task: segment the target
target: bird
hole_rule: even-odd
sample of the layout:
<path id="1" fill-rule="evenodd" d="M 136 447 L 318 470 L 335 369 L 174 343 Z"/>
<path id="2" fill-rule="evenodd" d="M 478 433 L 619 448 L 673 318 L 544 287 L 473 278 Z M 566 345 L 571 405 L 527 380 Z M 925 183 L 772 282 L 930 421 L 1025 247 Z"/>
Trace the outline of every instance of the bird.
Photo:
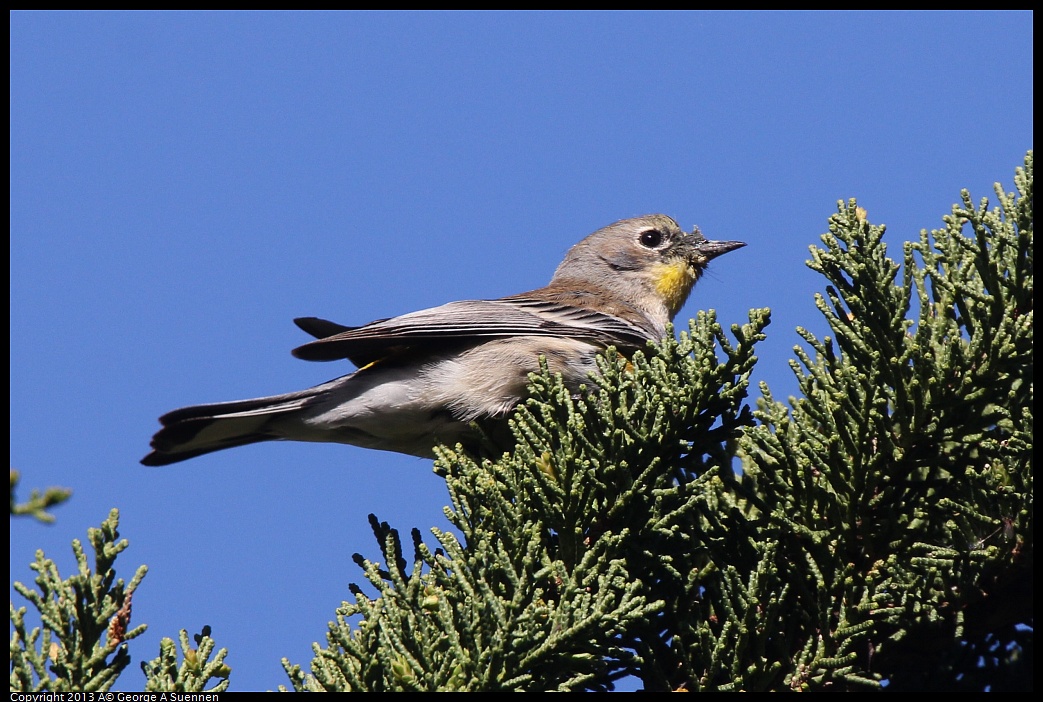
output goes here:
<path id="1" fill-rule="evenodd" d="M 539 370 L 541 359 L 575 393 L 597 370 L 596 355 L 611 346 L 626 355 L 662 338 L 712 259 L 746 245 L 743 241 L 709 241 L 697 227 L 687 233 L 667 215 L 655 214 L 621 220 L 595 231 L 571 247 L 545 287 L 497 299 L 457 301 L 353 327 L 313 317 L 295 318 L 295 325 L 316 339 L 291 351 L 298 359 L 321 362 L 349 360 L 358 370 L 306 390 L 259 398 L 184 407 L 160 416 L 161 429 L 151 438 L 151 451 L 140 462 L 147 466 L 163 466 L 224 449 L 273 440 L 333 442 L 433 459 L 436 445 L 475 447 L 481 436 L 476 422 L 504 419 L 525 396 L 530 374 Z"/>

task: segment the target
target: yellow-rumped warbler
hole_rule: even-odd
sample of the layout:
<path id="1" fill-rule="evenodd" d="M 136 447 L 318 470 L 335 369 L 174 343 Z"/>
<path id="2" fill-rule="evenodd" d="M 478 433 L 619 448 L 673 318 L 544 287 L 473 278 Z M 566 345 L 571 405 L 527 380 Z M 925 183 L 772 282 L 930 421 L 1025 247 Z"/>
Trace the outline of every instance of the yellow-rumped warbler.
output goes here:
<path id="1" fill-rule="evenodd" d="M 186 407 L 161 416 L 162 429 L 151 440 L 152 451 L 141 462 L 148 466 L 166 465 L 214 451 L 269 440 L 336 442 L 433 458 L 436 443 L 473 442 L 471 421 L 504 417 L 524 396 L 530 373 L 538 370 L 541 355 L 552 372 L 561 374 L 567 386 L 576 390 L 596 369 L 595 354 L 611 345 L 624 353 L 643 348 L 649 340 L 661 340 L 710 260 L 746 244 L 736 241 L 709 241 L 696 229 L 687 234 L 667 215 L 652 215 L 619 221 L 593 233 L 572 247 L 546 287 L 501 299 L 459 301 L 352 328 L 313 317 L 294 320 L 300 328 L 318 339 L 292 351 L 297 358 L 314 361 L 350 360 L 358 371 L 309 389 L 271 397 Z"/>

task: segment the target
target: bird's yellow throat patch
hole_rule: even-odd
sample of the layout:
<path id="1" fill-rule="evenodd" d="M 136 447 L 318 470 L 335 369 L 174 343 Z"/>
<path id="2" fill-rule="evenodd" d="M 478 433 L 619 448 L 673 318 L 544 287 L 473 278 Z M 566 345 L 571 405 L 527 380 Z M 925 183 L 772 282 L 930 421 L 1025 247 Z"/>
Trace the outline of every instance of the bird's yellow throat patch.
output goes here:
<path id="1" fill-rule="evenodd" d="M 698 277 L 698 274 L 694 267 L 684 260 L 678 260 L 673 262 L 656 264 L 652 270 L 655 288 L 672 315 L 677 313 L 684 304 Z"/>

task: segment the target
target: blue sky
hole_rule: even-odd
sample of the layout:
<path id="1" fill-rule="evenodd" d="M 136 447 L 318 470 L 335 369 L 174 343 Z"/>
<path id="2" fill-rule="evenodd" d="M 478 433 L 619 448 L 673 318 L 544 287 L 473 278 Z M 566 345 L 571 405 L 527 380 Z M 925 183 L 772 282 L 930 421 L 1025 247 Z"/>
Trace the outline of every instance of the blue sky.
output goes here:
<path id="1" fill-rule="evenodd" d="M 350 555 L 380 556 L 366 521 L 370 512 L 399 529 L 443 527 L 447 492 L 430 461 L 340 445 L 272 443 L 230 450 L 162 469 L 139 466 L 161 413 L 182 405 L 260 396 L 308 387 L 350 371 L 350 364 L 309 364 L 288 354 L 307 337 L 290 323 L 296 316 L 318 316 L 353 325 L 458 299 L 499 297 L 545 285 L 567 248 L 594 229 L 625 217 L 661 211 L 715 239 L 741 239 L 750 245 L 715 261 L 677 320 L 682 325 L 700 309 L 714 307 L 725 326 L 745 321 L 749 308 L 771 306 L 774 315 L 755 376 L 783 398 L 796 390 L 788 366 L 798 325 L 823 330 L 811 297 L 824 283 L 803 264 L 841 198 L 857 197 L 872 222 L 886 225 L 893 255 L 922 228 L 937 228 L 963 188 L 991 198 L 994 181 L 1013 189 L 1012 173 L 1032 146 L 1032 14 L 1028 12 L 842 13 L 18 13 L 11 19 L 11 465 L 23 472 L 23 488 L 62 485 L 75 490 L 51 527 L 24 518 L 11 522 L 11 578 L 29 582 L 34 549 L 43 547 L 67 575 L 73 567 L 69 544 L 118 506 L 129 547 L 117 564 L 125 579 L 143 562 L 151 569 L 134 600 L 134 623 L 149 624 L 117 689 L 142 689 L 139 662 L 157 656 L 159 638 L 210 625 L 220 646 L 229 647 L 233 690 L 271 689 L 286 683 L 279 658 L 306 666 L 350 584 L 363 580 Z"/>

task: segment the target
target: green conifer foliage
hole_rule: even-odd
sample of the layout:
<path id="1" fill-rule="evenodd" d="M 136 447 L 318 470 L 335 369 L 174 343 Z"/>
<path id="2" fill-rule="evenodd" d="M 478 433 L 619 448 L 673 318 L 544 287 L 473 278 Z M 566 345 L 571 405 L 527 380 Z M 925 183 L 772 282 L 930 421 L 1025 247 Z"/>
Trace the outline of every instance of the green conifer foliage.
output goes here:
<path id="1" fill-rule="evenodd" d="M 941 228 L 904 245 L 901 265 L 887 258 L 882 227 L 871 226 L 854 202 L 842 205 L 808 264 L 827 278 L 826 295 L 815 300 L 836 337 L 820 340 L 800 329 L 811 351 L 796 348 L 800 363 L 793 364 L 804 397 L 785 407 L 764 388 L 756 424 L 743 437 L 744 468 L 778 537 L 783 564 L 794 569 L 787 581 L 802 591 L 791 606 L 810 617 L 797 638 L 803 643 L 785 682 L 795 688 L 872 686 L 885 679 L 892 688 L 980 689 L 1026 673 L 1017 641 L 1031 635 L 1015 627 L 1031 620 L 1032 506 L 1032 153 L 1015 177 L 1019 195 L 1007 195 L 998 186 L 999 208 L 975 205 L 966 191 Z M 1009 646 L 1005 652 L 996 648 L 997 635 Z"/>

